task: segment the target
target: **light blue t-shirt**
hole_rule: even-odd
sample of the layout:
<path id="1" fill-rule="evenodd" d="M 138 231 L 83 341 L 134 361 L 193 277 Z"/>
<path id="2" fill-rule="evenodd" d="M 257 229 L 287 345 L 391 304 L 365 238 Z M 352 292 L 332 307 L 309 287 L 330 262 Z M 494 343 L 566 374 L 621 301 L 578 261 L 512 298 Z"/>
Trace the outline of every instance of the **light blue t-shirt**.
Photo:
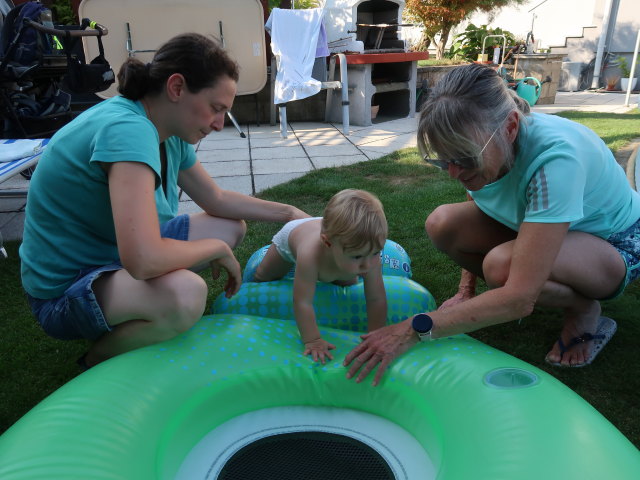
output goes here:
<path id="1" fill-rule="evenodd" d="M 102 102 L 83 113 L 61 129 L 53 136 L 39 162 L 32 178 L 27 203 L 23 239 L 20 251 L 23 287 L 31 296 L 42 299 L 54 298 L 62 294 L 82 269 L 109 264 L 119 259 L 110 201 L 107 175 L 100 164 L 127 161 L 144 162 L 156 173 L 155 197 L 159 220 L 163 223 L 175 216 L 178 210 L 178 193 L 177 178 L 180 170 L 189 168 L 196 163 L 194 147 L 174 136 L 165 141 L 167 157 L 166 196 L 161 185 L 161 168 L 158 131 L 148 119 L 141 104 L 118 96 Z"/>
<path id="2" fill-rule="evenodd" d="M 615 233 L 624 231 L 640 218 L 640 195 L 630 187 L 624 171 L 605 144 L 593 131 L 578 123 L 553 115 L 532 113 L 521 126 L 516 145 L 517 150 L 514 166 L 505 176 L 475 192 L 469 192 L 481 211 L 517 232 L 523 222 L 554 223 L 570 222 L 570 230 L 586 232 L 605 239 Z"/>

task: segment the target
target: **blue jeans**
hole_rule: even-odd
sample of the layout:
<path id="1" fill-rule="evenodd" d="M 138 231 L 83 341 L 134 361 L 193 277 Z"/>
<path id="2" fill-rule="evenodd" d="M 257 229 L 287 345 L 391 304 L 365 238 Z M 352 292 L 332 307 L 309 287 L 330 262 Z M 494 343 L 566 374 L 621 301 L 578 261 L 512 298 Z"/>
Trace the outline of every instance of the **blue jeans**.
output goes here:
<path id="1" fill-rule="evenodd" d="M 606 299 L 612 299 L 621 295 L 628 284 L 632 282 L 640 276 L 640 218 L 633 225 L 623 232 L 619 232 L 610 236 L 607 241 L 618 250 L 624 261 L 626 266 L 626 274 L 624 279 L 615 293 Z"/>
<path id="2" fill-rule="evenodd" d="M 116 271 L 123 268 L 120 260 L 108 265 L 86 268 L 80 271 L 72 283 L 61 296 L 51 299 L 39 299 L 26 294 L 32 312 L 43 329 L 48 335 L 58 339 L 66 340 L 82 338 L 94 340 L 106 332 L 111 331 L 93 291 L 92 284 L 103 273 Z M 161 237 L 188 241 L 189 225 L 189 216 L 185 214 L 177 217 L 161 225 Z"/>

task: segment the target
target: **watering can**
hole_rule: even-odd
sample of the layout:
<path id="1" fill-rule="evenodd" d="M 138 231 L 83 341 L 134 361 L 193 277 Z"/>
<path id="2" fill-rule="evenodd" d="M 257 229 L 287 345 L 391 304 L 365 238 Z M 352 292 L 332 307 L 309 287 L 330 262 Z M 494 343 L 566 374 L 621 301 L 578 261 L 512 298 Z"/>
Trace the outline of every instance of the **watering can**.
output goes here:
<path id="1" fill-rule="evenodd" d="M 537 78 L 533 77 L 526 77 L 521 79 L 520 79 L 516 86 L 515 90 L 517 94 L 528 102 L 530 106 L 535 105 L 540 96 L 541 92 L 541 82 Z M 533 84 L 529 83 L 530 80 Z"/>

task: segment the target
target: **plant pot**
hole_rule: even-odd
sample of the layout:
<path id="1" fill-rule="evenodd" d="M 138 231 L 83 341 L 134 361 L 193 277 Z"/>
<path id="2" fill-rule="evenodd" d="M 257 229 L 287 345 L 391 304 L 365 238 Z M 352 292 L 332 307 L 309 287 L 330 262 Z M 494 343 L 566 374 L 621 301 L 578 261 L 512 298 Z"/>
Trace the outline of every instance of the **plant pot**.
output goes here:
<path id="1" fill-rule="evenodd" d="M 628 90 L 629 82 L 630 78 L 622 78 L 620 79 L 621 85 L 621 90 L 626 92 Z M 634 90 L 636 86 L 637 78 L 633 78 L 631 82 L 631 90 Z"/>
<path id="2" fill-rule="evenodd" d="M 371 119 L 375 119 L 377 117 L 379 110 L 380 106 L 378 105 L 372 105 L 371 108 Z"/>

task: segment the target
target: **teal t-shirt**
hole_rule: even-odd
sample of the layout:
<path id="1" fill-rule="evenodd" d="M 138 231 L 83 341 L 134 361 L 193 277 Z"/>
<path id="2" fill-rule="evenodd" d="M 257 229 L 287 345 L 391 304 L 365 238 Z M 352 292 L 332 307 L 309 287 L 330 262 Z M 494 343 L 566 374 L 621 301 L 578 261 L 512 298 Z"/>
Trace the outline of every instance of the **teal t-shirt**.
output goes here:
<path id="1" fill-rule="evenodd" d="M 475 192 L 469 192 L 480 209 L 501 223 L 517 231 L 523 222 L 554 223 L 570 222 L 570 230 L 586 232 L 605 239 L 615 233 L 624 231 L 640 218 L 640 195 L 630 187 L 624 171 L 605 144 L 593 131 L 578 123 L 553 115 L 532 113 L 522 125 L 517 140 L 517 151 L 514 166 L 505 176 Z"/>
<path id="2" fill-rule="evenodd" d="M 162 187 L 158 131 L 148 119 L 141 104 L 118 96 L 102 102 L 83 113 L 61 129 L 53 136 L 39 162 L 32 178 L 27 203 L 23 239 L 20 249 L 22 281 L 25 289 L 32 296 L 42 299 L 54 298 L 62 294 L 73 282 L 80 270 L 110 264 L 119 259 L 110 201 L 107 175 L 100 164 L 127 161 L 146 163 L 156 174 L 155 200 L 160 222 L 165 222 L 177 215 L 179 190 L 177 183 L 178 171 L 192 167 L 197 162 L 193 146 L 173 136 L 165 141 L 167 157 L 166 195 Z"/>

